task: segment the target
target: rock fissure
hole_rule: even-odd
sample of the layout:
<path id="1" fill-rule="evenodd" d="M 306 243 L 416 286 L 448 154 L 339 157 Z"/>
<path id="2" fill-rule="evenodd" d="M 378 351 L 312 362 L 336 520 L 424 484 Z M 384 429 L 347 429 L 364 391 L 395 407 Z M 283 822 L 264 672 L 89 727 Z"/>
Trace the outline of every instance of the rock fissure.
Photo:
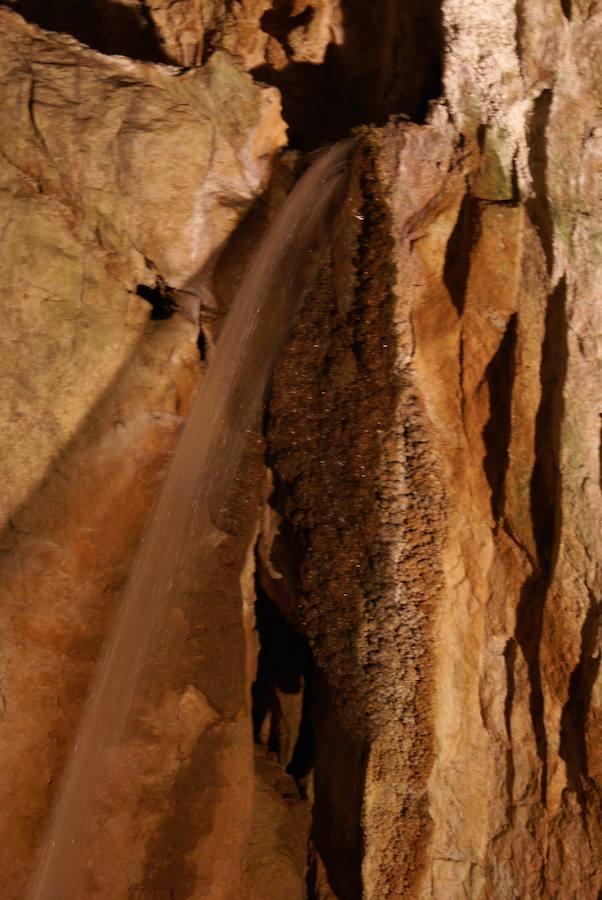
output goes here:
<path id="1" fill-rule="evenodd" d="M 512 395 L 515 370 L 515 359 L 517 335 L 517 313 L 512 313 L 508 321 L 500 344 L 485 371 L 485 375 L 489 394 L 490 417 L 483 430 L 483 438 L 485 446 L 484 468 L 491 491 L 491 509 L 494 522 L 498 522 L 503 517 L 505 484 L 509 463 L 509 450 L 511 438 L 511 425 Z"/>
<path id="2" fill-rule="evenodd" d="M 559 752 L 567 767 L 567 782 L 569 789 L 576 794 L 585 814 L 587 809 L 586 793 L 595 793 L 596 787 L 589 774 L 586 732 L 592 701 L 592 693 L 600 667 L 600 627 L 602 604 L 592 596 L 591 604 L 583 622 L 581 633 L 581 643 L 579 659 L 570 676 L 567 699 L 562 711 L 560 730 L 560 743 Z"/>
<path id="3" fill-rule="evenodd" d="M 526 200 L 526 209 L 539 233 L 546 258 L 548 274 L 552 274 L 554 262 L 554 252 L 553 237 L 554 231 L 548 194 L 548 184 L 547 173 L 548 165 L 547 134 L 553 100 L 553 90 L 545 88 L 534 101 L 530 124 L 529 157 L 529 168 L 532 181 L 533 197 Z"/>
<path id="4" fill-rule="evenodd" d="M 176 308 L 176 302 L 173 290 L 163 280 L 158 278 L 155 286 L 153 287 L 143 284 L 136 285 L 136 294 L 150 304 L 152 308 L 151 315 L 151 319 L 156 320 L 160 320 L 169 319 L 173 314 Z"/>

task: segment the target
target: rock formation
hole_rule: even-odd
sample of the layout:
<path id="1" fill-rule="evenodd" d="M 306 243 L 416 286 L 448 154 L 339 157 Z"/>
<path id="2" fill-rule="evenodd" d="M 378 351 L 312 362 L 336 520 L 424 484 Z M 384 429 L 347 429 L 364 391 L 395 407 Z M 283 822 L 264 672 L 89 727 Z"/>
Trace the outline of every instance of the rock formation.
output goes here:
<path id="1" fill-rule="evenodd" d="M 91 857 L 93 873 L 86 895 L 108 898 L 340 898 L 527 898 L 596 899 L 600 891 L 600 598 L 602 586 L 601 319 L 602 235 L 602 6 L 578 0 L 416 3 L 272 0 L 91 0 L 88 4 L 8 0 L 0 7 L 2 351 L 2 603 L 0 607 L 1 882 L 6 900 L 24 897 L 56 786 L 101 648 L 154 497 L 232 296 L 274 210 L 281 205 L 308 152 L 354 132 L 350 187 L 326 256 L 275 374 L 261 434 L 255 437 L 211 570 L 201 574 L 176 662 L 159 659 L 150 703 L 120 752 Z"/>

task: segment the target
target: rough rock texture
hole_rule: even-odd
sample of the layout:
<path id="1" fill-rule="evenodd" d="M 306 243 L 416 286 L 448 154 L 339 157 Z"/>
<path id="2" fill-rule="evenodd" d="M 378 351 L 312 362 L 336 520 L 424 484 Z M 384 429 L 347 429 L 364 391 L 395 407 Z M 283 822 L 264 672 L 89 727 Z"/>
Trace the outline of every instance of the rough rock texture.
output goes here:
<path id="1" fill-rule="evenodd" d="M 578 200 L 572 200 L 574 228 L 557 269 L 544 248 L 562 240 L 546 227 L 529 167 L 525 173 L 506 172 L 478 131 L 470 148 L 439 106 L 426 126 L 391 126 L 369 137 L 356 158 L 356 180 L 343 233 L 299 324 L 289 353 L 275 380 L 269 423 L 271 458 L 279 487 L 273 500 L 295 531 L 301 555 L 299 604 L 315 658 L 336 696 L 326 706 L 317 698 L 315 840 L 337 897 L 492 896 L 597 897 L 600 889 L 599 705 L 597 701 L 600 553 L 599 367 L 593 340 L 600 332 L 591 280 L 599 252 L 579 230 Z M 588 196 L 588 219 L 601 216 L 600 196 Z M 346 814 L 355 825 L 333 834 L 332 821 Z M 345 719 L 333 726 L 333 702 Z M 334 756 L 339 746 L 347 746 L 345 763 Z M 337 794 L 340 778 L 346 785 L 344 799 Z"/>
<path id="2" fill-rule="evenodd" d="M 182 76 L 177 70 L 98 55 L 68 38 L 47 36 L 6 10 L 0 10 L 2 110 L 0 187 L 3 289 L 1 452 L 6 475 L 2 501 L 2 702 L 0 804 L 3 808 L 0 865 L 3 897 L 21 897 L 61 761 L 72 738 L 94 663 L 159 480 L 201 372 L 198 348 L 198 298 L 190 297 L 190 286 L 266 183 L 272 155 L 284 139 L 277 94 L 257 86 L 225 56 L 216 54 L 205 68 Z M 176 842 L 177 852 L 156 851 L 177 869 L 181 892 L 197 860 L 215 855 L 203 833 L 219 844 L 221 826 L 241 848 L 230 868 L 232 884 L 240 877 L 246 837 L 244 809 L 251 817 L 252 749 L 247 739 L 249 716 L 245 640 L 238 574 L 255 530 L 254 511 L 226 543 L 211 591 L 223 598 L 220 611 L 188 645 L 189 670 L 171 694 L 154 698 L 167 730 L 160 745 L 147 729 L 131 752 L 134 771 L 144 762 L 147 784 L 162 784 L 164 799 L 145 815 L 138 813 L 134 837 L 127 831 L 139 798 L 123 783 L 124 815 L 106 830 L 107 873 L 103 896 L 125 896 L 124 879 L 151 885 L 158 879 L 156 858 L 144 863 L 148 848 Z M 198 640 L 221 655 L 232 652 L 231 678 L 204 678 L 203 667 L 216 668 L 210 656 L 191 675 L 190 664 L 199 656 Z M 208 779 L 200 814 L 178 800 L 199 764 Z M 224 800 L 211 772 L 222 770 L 232 793 Z M 189 823 L 186 839 L 177 844 L 178 808 Z M 131 847 L 130 872 L 115 863 L 126 846 Z M 199 762 L 195 748 L 202 735 L 209 746 Z M 231 825 L 240 812 L 239 832 Z"/>
<path id="3" fill-rule="evenodd" d="M 436 427 L 446 473 L 448 532 L 443 560 L 446 583 L 437 623 L 435 730 L 440 749 L 429 783 L 434 828 L 428 894 L 511 896 L 596 897 L 600 889 L 599 624 L 601 577 L 600 430 L 600 221 L 600 58 L 592 50 L 602 36 L 601 10 L 566 6 L 551 11 L 536 4 L 510 6 L 495 17 L 470 5 L 449 3 L 446 23 L 456 36 L 448 55 L 446 90 L 454 123 L 469 138 L 479 117 L 480 167 L 471 169 L 456 225 L 447 241 L 444 272 L 449 299 L 440 294 L 438 322 L 427 308 L 436 305 L 430 284 L 423 289 L 415 322 L 417 371 Z M 425 275 L 441 264 L 441 249 L 417 247 Z M 496 52 L 477 63 L 478 49 L 487 40 Z M 430 229 L 432 240 L 443 232 L 443 223 Z M 437 337 L 437 359 L 429 348 Z"/>
<path id="4" fill-rule="evenodd" d="M 599 762 L 600 466 L 600 81 L 593 46 L 601 37 L 600 15 L 549 18 L 536 40 L 535 10 L 511 7 L 498 17 L 488 8 L 450 4 L 445 11 L 450 36 L 446 73 L 447 107 L 435 107 L 427 125 L 388 127 L 370 139 L 378 150 L 373 177 L 384 202 L 375 216 L 374 191 L 357 162 L 360 197 L 353 200 L 358 226 L 348 225 L 347 267 L 335 256 L 311 301 L 275 383 L 270 422 L 273 462 L 281 490 L 275 501 L 293 525 L 303 554 L 300 601 L 316 658 L 347 716 L 343 734 L 324 731 L 323 744 L 368 743 L 365 762 L 342 776 L 348 785 L 347 806 L 363 827 L 348 838 L 363 859 L 361 876 L 347 876 L 353 847 L 342 848 L 320 817 L 338 798 L 335 784 L 314 810 L 314 834 L 338 896 L 496 896 L 597 897 L 601 886 Z M 351 778 L 364 798 L 351 797 Z"/>
<path id="5" fill-rule="evenodd" d="M 422 405 L 406 373 L 410 357 L 407 328 L 396 337 L 395 277 L 393 224 L 376 166 L 377 152 L 370 139 L 363 141 L 354 164 L 356 175 L 331 265 L 310 297 L 290 350 L 277 375 L 270 406 L 270 453 L 278 478 L 276 503 L 302 541 L 301 614 L 318 665 L 335 691 L 343 719 L 337 740 L 354 744 L 348 789 L 360 792 L 364 776 L 371 782 L 369 804 L 357 807 L 369 819 L 383 819 L 383 805 L 407 804 L 404 822 L 380 823 L 399 832 L 395 852 L 396 885 L 402 885 L 408 866 L 423 841 L 425 790 L 432 752 L 431 739 L 423 723 L 428 718 L 429 692 L 428 653 L 430 607 L 440 587 L 440 575 L 433 561 L 442 528 L 441 497 L 424 427 Z M 344 896 L 358 896 L 359 868 L 355 872 L 331 829 L 317 823 L 334 847 L 319 847 L 328 868 L 339 870 L 331 883 Z M 321 770 L 319 754 L 315 764 L 317 785 L 333 776 Z M 355 847 L 356 867 L 362 863 Z"/>
<path id="6" fill-rule="evenodd" d="M 178 78 L 176 72 L 117 58 L 110 60 L 83 49 L 67 38 L 50 40 L 25 27 L 18 18 L 2 10 L 3 111 L 7 121 L 2 136 L 3 259 L 10 282 L 4 282 L 7 311 L 4 355 L 13 387 L 3 393 L 6 445 L 18 448 L 20 463 L 3 497 L 3 520 L 22 503 L 41 478 L 51 456 L 74 435 L 81 420 L 135 349 L 148 320 L 148 307 L 135 292 L 161 306 L 164 289 L 185 289 L 228 235 L 266 179 L 270 156 L 283 138 L 277 95 L 257 88 L 223 56 L 217 54 L 206 68 Z M 187 331 L 194 348 L 196 324 L 177 319 L 179 329 Z M 81 370 L 94 361 L 84 395 L 80 389 Z M 29 355 L 34 357 L 40 378 L 33 382 Z M 155 308 L 157 317 L 170 311 Z M 38 422 L 43 408 L 45 422 Z M 222 115 L 229 107 L 232 117 Z"/>
<path id="7" fill-rule="evenodd" d="M 291 145 L 309 150 L 344 136 L 351 127 L 365 123 L 383 124 L 390 114 L 402 113 L 421 119 L 429 99 L 438 96 L 441 88 L 442 12 L 435 0 L 409 0 L 401 6 L 394 0 L 377 0 L 368 4 L 363 0 L 272 0 L 86 0 L 1 0 L 44 28 L 68 33 L 104 53 L 120 53 L 140 59 L 172 63 L 186 67 L 204 63 L 218 47 L 229 52 L 244 67 L 262 81 L 280 87 Z"/>
<path id="8" fill-rule="evenodd" d="M 120 788 L 108 803 L 97 866 L 108 875 L 93 891 L 105 897 L 335 898 L 547 898 L 596 900 L 601 889 L 600 752 L 601 439 L 602 8 L 579 0 L 415 3 L 156 0 L 79 4 L 13 0 L 8 3 L 45 28 L 70 34 L 102 52 L 173 64 L 173 68 L 100 55 L 67 37 L 47 36 L 0 8 L 3 110 L 1 189 L 4 330 L 1 450 L 10 474 L 3 494 L 1 727 L 3 828 L 0 873 L 10 897 L 19 898 L 98 651 L 164 465 L 198 377 L 198 310 L 202 300 L 201 353 L 210 352 L 215 328 L 275 207 L 282 202 L 301 159 L 293 153 L 274 166 L 271 157 L 284 138 L 276 93 L 256 86 L 236 65 L 280 89 L 291 145 L 304 150 L 345 135 L 353 125 L 377 125 L 357 131 L 349 194 L 331 248 L 276 375 L 265 423 L 270 480 L 264 484 L 258 446 L 251 451 L 238 509 L 197 592 L 191 592 L 183 658 L 159 669 L 148 720 L 123 752 Z M 272 171 L 271 190 L 229 237 Z M 144 790 L 130 775 L 143 771 Z"/>

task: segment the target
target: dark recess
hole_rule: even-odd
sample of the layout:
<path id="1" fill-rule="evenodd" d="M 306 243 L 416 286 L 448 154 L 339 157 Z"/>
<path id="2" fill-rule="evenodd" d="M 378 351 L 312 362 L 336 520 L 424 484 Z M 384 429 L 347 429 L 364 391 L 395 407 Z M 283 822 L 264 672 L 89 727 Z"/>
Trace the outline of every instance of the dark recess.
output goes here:
<path id="1" fill-rule="evenodd" d="M 479 202 L 467 192 L 464 197 L 454 228 L 447 245 L 443 277 L 444 282 L 459 317 L 463 314 L 470 267 L 472 249 L 479 237 L 480 231 L 480 215 Z"/>
<path id="2" fill-rule="evenodd" d="M 260 645 L 256 679 L 252 687 L 252 718 L 255 744 L 261 744 L 261 731 L 266 718 L 270 715 L 270 726 L 268 738 L 268 750 L 280 757 L 282 751 L 281 742 L 281 731 L 282 713 L 278 693 L 295 694 L 303 693 L 303 709 L 300 729 L 287 770 L 297 781 L 301 795 L 305 795 L 303 781 L 310 772 L 313 765 L 313 738 L 310 713 L 311 675 L 313 664 L 307 639 L 292 626 L 262 587 L 260 579 L 256 577 L 256 624 Z"/>
<path id="3" fill-rule="evenodd" d="M 202 321 L 199 325 L 199 330 L 197 340 L 197 346 L 199 354 L 199 359 L 203 362 L 207 362 L 207 340 L 203 326 Z"/>
<path id="4" fill-rule="evenodd" d="M 144 284 L 137 285 L 136 290 L 137 295 L 148 302 L 152 306 L 151 319 L 156 320 L 162 320 L 169 319 L 173 314 L 177 308 L 175 299 L 171 288 L 163 282 L 158 281 L 154 288 Z"/>
<path id="5" fill-rule="evenodd" d="M 563 390 L 566 377 L 568 358 L 568 325 L 566 311 L 566 278 L 562 276 L 549 298 L 545 323 L 545 329 L 540 368 L 541 398 L 536 420 L 535 445 L 535 462 L 532 475 L 531 488 L 532 517 L 538 561 L 542 574 L 552 576 L 556 559 L 561 526 L 560 488 L 561 484 L 560 457 L 561 426 L 564 409 Z"/>
<path id="6" fill-rule="evenodd" d="M 484 469 L 491 491 L 491 507 L 494 520 L 498 521 L 504 510 L 504 496 L 506 475 L 509 463 L 509 449 L 511 434 L 511 417 L 512 395 L 515 367 L 515 353 L 517 333 L 517 314 L 513 313 L 509 318 L 504 335 L 497 351 L 487 366 L 485 375 L 489 390 L 490 417 L 482 432 L 486 451 L 484 462 Z"/>
<path id="7" fill-rule="evenodd" d="M 284 116 L 289 125 L 290 146 L 306 151 L 340 139 L 360 124 L 383 125 L 392 114 L 404 114 L 416 121 L 423 121 L 430 100 L 441 95 L 443 33 L 440 3 L 435 0 L 411 0 L 401 5 L 393 0 L 342 0 L 343 43 L 328 45 L 323 63 L 293 62 L 289 37 L 293 29 L 309 25 L 315 13 L 311 3 L 294 15 L 292 0 L 273 0 L 272 6 L 261 17 L 261 28 L 280 43 L 289 62 L 282 70 L 262 64 L 252 72 L 258 80 L 277 86 L 282 92 Z M 30 22 L 50 31 L 69 34 L 90 47 L 106 54 L 119 54 L 143 61 L 174 63 L 166 51 L 145 3 L 130 7 L 110 0 L 0 0 L 0 4 L 12 8 Z M 205 35 L 202 57 L 204 63 L 220 43 L 219 30 L 209 29 Z"/>
<path id="8" fill-rule="evenodd" d="M 440 4 L 434 0 L 410 0 L 402 5 L 392 0 L 343 0 L 342 9 L 344 41 L 339 46 L 332 43 L 327 48 L 324 61 L 319 64 L 292 61 L 289 35 L 294 28 L 309 24 L 315 12 L 310 3 L 297 15 L 292 14 L 292 0 L 276 0 L 260 20 L 263 30 L 279 41 L 290 62 L 279 71 L 266 64 L 252 71 L 258 80 L 277 86 L 282 91 L 284 116 L 289 126 L 290 146 L 306 151 L 340 139 L 360 124 L 383 125 L 392 114 L 405 114 L 417 121 L 423 121 L 430 100 L 440 95 L 443 36 Z"/>
<path id="9" fill-rule="evenodd" d="M 90 47 L 105 54 L 123 55 L 143 61 L 166 63 L 173 62 L 165 52 L 157 33 L 152 19 L 144 3 L 137 7 L 129 6 L 107 0 L 0 0 L 0 5 L 10 7 L 28 21 L 46 30 L 70 35 Z"/>
<path id="10" fill-rule="evenodd" d="M 528 162 L 532 180 L 534 196 L 526 200 L 526 209 L 531 221 L 537 230 L 539 234 L 546 259 L 548 273 L 551 274 L 553 267 L 553 226 L 550 205 L 547 195 L 547 140 L 546 135 L 550 114 L 553 96 L 551 90 L 545 89 L 535 100 L 529 131 L 529 151 Z"/>
<path id="11" fill-rule="evenodd" d="M 536 418 L 535 443 L 535 460 L 531 481 L 531 514 L 536 551 L 536 569 L 523 586 L 517 612 L 515 636 L 527 663 L 530 686 L 530 708 L 538 754 L 542 763 L 542 799 L 545 804 L 547 772 L 546 768 L 547 746 L 544 719 L 544 704 L 540 665 L 540 649 L 545 601 L 555 568 L 562 525 L 560 451 L 561 428 L 564 409 L 563 391 L 568 361 L 566 302 L 566 282 L 563 276 L 549 298 L 545 323 L 545 330 L 540 368 L 541 398 Z"/>
<path id="12" fill-rule="evenodd" d="M 563 392 L 567 368 L 568 350 L 567 339 L 568 327 L 566 311 L 567 285 L 563 275 L 548 298 L 540 370 L 541 397 L 535 423 L 535 457 L 530 486 L 531 515 L 536 553 L 536 569 L 523 586 L 517 610 L 515 637 L 527 664 L 530 686 L 530 710 L 538 753 L 542 766 L 541 793 L 544 805 L 547 797 L 547 740 L 544 718 L 544 700 L 541 676 L 540 651 L 546 597 L 554 574 L 562 525 L 560 451 L 561 429 L 564 410 Z M 526 207 L 529 218 L 538 232 L 545 257 L 548 274 L 552 274 L 554 263 L 553 226 L 547 190 L 547 132 L 553 97 L 552 92 L 546 89 L 536 98 L 529 130 L 529 167 L 532 178 L 534 196 L 527 200 Z"/>
<path id="13" fill-rule="evenodd" d="M 594 685 L 596 681 L 600 665 L 600 656 L 598 644 L 598 636 L 602 603 L 590 596 L 591 604 L 583 624 L 581 634 L 581 649 L 579 661 L 570 678 L 568 699 L 563 709 L 561 720 L 560 743 L 559 753 L 566 763 L 568 788 L 575 793 L 584 809 L 589 778 L 586 732 Z"/>
<path id="14" fill-rule="evenodd" d="M 522 61 L 524 48 L 524 35 L 526 26 L 524 6 L 525 0 L 516 0 L 516 4 L 515 8 L 516 14 L 515 42 L 519 61 Z"/>
<path id="15" fill-rule="evenodd" d="M 302 632 L 297 595 L 298 536 L 285 518 L 280 524 L 280 535 L 272 547 L 271 558 L 277 570 L 285 573 L 286 591 L 273 594 L 264 587 L 265 571 L 260 555 L 256 554 L 256 623 L 260 644 L 256 679 L 252 687 L 252 721 L 255 744 L 262 744 L 261 732 L 266 718 L 271 716 L 266 748 L 285 764 L 286 760 L 281 739 L 282 713 L 278 693 L 302 693 L 302 711 L 299 731 L 286 770 L 295 780 L 300 797 L 306 798 L 307 777 L 313 772 L 314 799 L 307 876 L 307 900 L 319 900 L 316 886 L 315 851 L 316 847 L 328 872 L 328 879 L 339 900 L 361 900 L 362 829 L 361 825 L 367 744 L 351 733 L 340 714 L 338 692 L 332 688 L 316 664 L 307 639 Z"/>
<path id="16" fill-rule="evenodd" d="M 337 696 L 318 669 L 315 674 L 315 684 L 313 708 L 314 726 L 316 734 L 312 836 L 327 870 L 329 883 L 338 900 L 361 900 L 363 895 L 361 871 L 363 852 L 362 816 L 367 755 L 367 744 L 349 732 L 340 714 Z M 308 897 L 318 899 L 310 879 Z"/>
<path id="17" fill-rule="evenodd" d="M 517 646 L 515 640 L 509 639 L 504 650 L 504 655 L 507 685 L 507 690 L 504 707 L 504 716 L 508 746 L 506 753 L 506 771 L 507 805 L 509 821 L 513 822 L 513 798 L 515 778 L 515 770 L 512 749 L 512 713 L 515 690 L 515 663 Z"/>

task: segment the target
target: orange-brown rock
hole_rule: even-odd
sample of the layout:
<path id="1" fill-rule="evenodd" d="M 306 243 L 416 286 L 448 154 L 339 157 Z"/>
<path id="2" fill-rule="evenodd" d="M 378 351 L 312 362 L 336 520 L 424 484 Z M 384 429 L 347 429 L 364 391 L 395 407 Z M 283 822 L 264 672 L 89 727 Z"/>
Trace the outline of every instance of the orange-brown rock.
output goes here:
<path id="1" fill-rule="evenodd" d="M 258 86 L 224 54 L 215 54 L 205 68 L 182 75 L 177 69 L 98 54 L 70 38 L 45 34 L 5 9 L 0 9 L 0 53 L 2 105 L 0 200 L 2 208 L 2 457 L 6 483 L 2 501 L 2 745 L 0 878 L 3 898 L 22 897 L 65 754 L 74 734 L 96 660 L 150 506 L 202 371 L 197 344 L 199 307 L 194 280 L 268 182 L 270 160 L 285 136 L 276 91 Z M 252 624 L 243 615 L 239 575 L 256 527 L 251 515 L 224 547 L 225 564 L 217 562 L 212 591 L 224 599 L 203 638 L 217 649 L 223 637 L 236 658 L 230 679 L 209 682 L 189 671 L 199 647 L 188 641 L 188 669 L 168 694 L 156 693 L 154 713 L 165 725 L 159 744 L 152 726 L 144 727 L 120 763 L 122 809 L 112 808 L 97 853 L 105 862 L 99 896 L 126 896 L 128 883 L 150 891 L 167 876 L 148 848 L 163 846 L 181 885 L 195 879 L 196 866 L 214 858 L 222 827 L 239 849 L 228 869 L 232 890 L 242 877 L 252 806 L 252 755 L 245 643 Z M 187 785 L 200 765 L 207 783 L 190 806 Z M 141 801 L 130 772 L 144 770 L 144 781 L 157 802 Z M 189 824 L 183 843 L 172 816 L 179 807 Z M 207 749 L 199 760 L 198 745 L 204 741 Z"/>
<path id="2" fill-rule="evenodd" d="M 600 781 L 601 418 L 602 144 L 599 1 L 409 3 L 156 0 L 78 4 L 9 0 L 34 23 L 71 36 L 49 35 L 0 8 L 2 269 L 4 321 L 0 449 L 8 473 L 3 494 L 0 719 L 2 818 L 0 876 L 7 898 L 20 898 L 102 640 L 198 377 L 199 307 L 206 317 L 199 344 L 204 352 L 262 233 L 302 161 L 297 153 L 272 166 L 285 131 L 276 86 L 294 149 L 313 149 L 358 125 L 349 191 L 332 244 L 274 380 L 266 418 L 267 489 L 258 445 L 252 448 L 239 508 L 193 601 L 197 613 L 180 659 L 159 669 L 148 719 L 123 751 L 97 854 L 98 897 L 398 900 L 521 897 L 596 900 L 602 887 Z M 271 191 L 236 228 L 272 173 Z"/>

